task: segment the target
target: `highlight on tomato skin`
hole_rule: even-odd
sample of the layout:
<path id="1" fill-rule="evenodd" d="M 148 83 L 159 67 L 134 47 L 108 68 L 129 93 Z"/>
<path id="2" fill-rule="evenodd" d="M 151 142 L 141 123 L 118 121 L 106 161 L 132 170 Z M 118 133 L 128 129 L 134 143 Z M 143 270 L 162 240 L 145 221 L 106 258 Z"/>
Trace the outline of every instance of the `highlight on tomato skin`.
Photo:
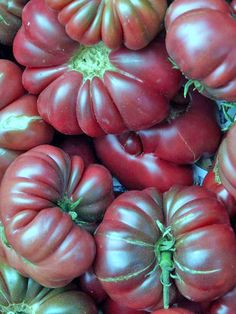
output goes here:
<path id="1" fill-rule="evenodd" d="M 103 216 L 106 209 L 114 198 L 111 173 L 103 166 L 98 164 L 91 164 L 86 167 L 81 157 L 77 156 L 71 157 L 59 148 L 51 145 L 40 145 L 18 156 L 10 165 L 4 175 L 0 189 L 1 234 L 0 242 L 2 259 L 25 275 L 32 278 L 47 287 L 62 287 L 84 273 L 92 264 L 95 258 L 96 250 L 93 233 Z"/>
<path id="2" fill-rule="evenodd" d="M 166 310 L 175 301 L 176 295 L 175 286 L 184 297 L 195 302 L 208 302 L 221 296 L 235 285 L 236 277 L 235 269 L 236 257 L 236 241 L 234 232 L 231 227 L 229 217 L 226 209 L 221 202 L 217 200 L 215 194 L 202 187 L 196 186 L 185 186 L 176 185 L 162 195 L 154 188 L 148 188 L 141 191 L 127 191 L 115 199 L 108 208 L 101 223 L 96 231 L 95 236 L 97 247 L 97 253 L 95 261 L 95 272 L 108 295 L 119 304 L 138 310 L 144 310 L 153 311 L 164 307 Z"/>
<path id="3" fill-rule="evenodd" d="M 207 311 L 207 313 L 212 314 L 234 314 L 236 310 L 236 285 L 235 287 L 224 295 L 219 298 L 213 302 L 212 303 L 209 307 Z"/>
<path id="4" fill-rule="evenodd" d="M 165 16 L 166 36 L 166 47 L 169 55 L 176 67 L 179 68 L 189 81 L 187 85 L 192 85 L 203 94 L 210 98 L 230 102 L 236 101 L 236 82 L 235 59 L 234 55 L 235 47 L 234 38 L 236 34 L 236 24 L 231 5 L 224 0 L 211 0 L 207 1 L 185 0 L 175 0 L 169 7 Z"/>
<path id="5" fill-rule="evenodd" d="M 30 278 L 25 277 L 14 269 L 1 262 L 0 265 L 0 279 L 1 293 L 5 296 L 0 298 L 0 303 L 1 313 L 43 314 L 47 313 L 60 314 L 60 313 L 67 314 L 97 314 L 97 309 L 92 299 L 87 295 L 77 289 L 72 285 L 68 285 L 58 289 L 49 289 L 40 285 L 40 284 Z"/>
<path id="6" fill-rule="evenodd" d="M 46 0 L 47 5 L 58 12 L 58 20 L 65 28 L 67 34 L 73 39 L 84 45 L 94 45 L 103 40 L 105 45 L 111 49 L 118 49 L 123 45 L 130 49 L 135 50 L 141 49 L 148 45 L 151 41 L 163 28 L 164 17 L 167 7 L 167 0 L 161 0 L 157 1 L 153 0 L 143 0 L 139 2 L 130 2 L 125 0 L 109 1 L 100 0 L 90 1 L 86 0 L 79 4 L 74 0 L 64 0 L 60 1 L 50 0 Z"/>
<path id="7" fill-rule="evenodd" d="M 22 25 L 15 38 L 13 48 L 15 58 L 18 62 L 26 67 L 23 74 L 23 84 L 28 92 L 39 95 L 38 102 L 38 110 L 43 119 L 54 127 L 59 132 L 69 135 L 77 135 L 83 132 L 92 137 L 96 137 L 107 134 L 119 134 L 127 130 L 137 130 L 150 127 L 166 118 L 169 111 L 169 102 L 179 90 L 181 83 L 181 72 L 174 69 L 169 61 L 164 42 L 162 38 L 155 38 L 146 48 L 136 51 L 123 47 L 116 50 L 110 50 L 101 42 L 93 46 L 84 46 L 70 39 L 58 21 L 56 12 L 47 7 L 43 0 L 31 0 L 24 8 L 22 20 Z M 45 25 L 52 31 L 48 32 Z"/>

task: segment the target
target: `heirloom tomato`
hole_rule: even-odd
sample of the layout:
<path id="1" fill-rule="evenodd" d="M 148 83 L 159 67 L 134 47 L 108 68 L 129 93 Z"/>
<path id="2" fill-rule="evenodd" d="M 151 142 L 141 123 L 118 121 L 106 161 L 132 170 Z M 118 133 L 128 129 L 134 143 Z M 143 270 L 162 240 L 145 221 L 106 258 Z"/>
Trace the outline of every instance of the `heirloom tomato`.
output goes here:
<path id="1" fill-rule="evenodd" d="M 63 136 L 61 133 L 59 137 L 53 142 L 54 144 L 62 149 L 71 156 L 78 155 L 76 156 L 81 156 L 86 166 L 92 163 L 96 163 L 96 159 L 92 141 L 90 140 L 92 139 L 87 136 L 83 135 L 73 136 Z"/>
<path id="2" fill-rule="evenodd" d="M 86 271 L 92 264 L 95 254 L 95 246 L 94 239 L 87 230 L 94 230 L 97 224 L 102 218 L 104 212 L 113 199 L 112 178 L 108 170 L 101 165 L 91 164 L 86 168 L 82 159 L 78 156 L 71 157 L 59 148 L 48 145 L 40 145 L 17 157 L 8 168 L 3 178 L 0 191 L 0 211 L 2 222 L 1 235 L 1 257 L 24 275 L 31 277 L 43 285 L 51 287 L 63 286 Z"/>
<path id="3" fill-rule="evenodd" d="M 219 175 L 219 178 L 223 185 L 232 196 L 236 199 L 236 152 L 235 148 L 236 138 L 236 124 L 234 124 L 227 133 L 219 148 L 218 159 L 217 171 Z"/>
<path id="4" fill-rule="evenodd" d="M 216 194 L 218 199 L 221 200 L 224 204 L 229 214 L 230 218 L 236 218 L 236 201 L 234 198 L 227 190 L 221 182 L 221 181 L 218 174 L 217 173 L 216 174 L 218 165 L 216 164 L 215 168 L 211 169 L 207 174 L 203 182 L 203 186 Z"/>
<path id="5" fill-rule="evenodd" d="M 53 9 L 58 10 L 58 19 L 62 25 L 64 25 L 67 33 L 71 38 L 85 45 L 94 45 L 102 40 L 110 49 L 118 49 L 123 43 L 127 48 L 136 50 L 147 46 L 150 42 L 162 28 L 164 17 L 167 7 L 167 0 L 144 0 L 137 2 L 133 1 L 121 0 L 112 1 L 98 0 L 91 1 L 87 0 L 79 2 L 75 0 L 46 0 L 46 3 Z"/>
<path id="6" fill-rule="evenodd" d="M 39 94 L 38 103 L 38 109 L 41 116 L 57 130 L 62 133 L 75 135 L 83 132 L 90 136 L 94 137 L 110 133 L 118 134 L 126 130 L 137 130 L 153 126 L 165 118 L 168 114 L 170 100 L 177 92 L 181 83 L 181 73 L 173 68 L 169 61 L 164 42 L 156 39 L 147 47 L 138 51 L 132 51 L 123 47 L 112 52 L 101 42 L 94 46 L 87 47 L 80 45 L 68 37 L 59 23 L 55 11 L 47 7 L 43 0 L 31 0 L 25 7 L 22 18 L 22 26 L 15 38 L 13 49 L 17 61 L 26 67 L 23 76 L 23 84 L 30 93 Z"/>
<path id="7" fill-rule="evenodd" d="M 188 84 L 194 84 L 197 89 L 202 93 L 211 98 L 232 101 L 236 101 L 236 66 L 235 53 L 236 45 L 234 39 L 236 35 L 236 23 L 232 9 L 228 3 L 224 0 L 175 0 L 169 7 L 165 18 L 165 22 L 167 31 L 166 40 L 166 46 L 168 53 L 173 61 L 186 77 L 190 80 Z"/>
<path id="8" fill-rule="evenodd" d="M 140 136 L 134 132 L 127 132 L 120 135 L 108 135 L 98 138 L 94 142 L 97 155 L 102 162 L 122 184 L 127 189 L 142 189 L 148 187 L 155 187 L 163 192 L 168 190 L 172 185 L 177 184 L 191 185 L 193 182 L 193 172 L 191 167 L 187 165 L 178 165 L 159 158 L 155 153 L 151 152 L 146 153 L 144 151 Z"/>
<path id="9" fill-rule="evenodd" d="M 12 45 L 13 40 L 16 33 L 19 28 L 20 28 L 21 24 L 21 16 L 22 10 L 24 6 L 27 2 L 29 0 L 5 0 L 0 2 L 0 43 L 4 44 L 5 45 Z"/>
<path id="10" fill-rule="evenodd" d="M 7 60 L 0 60 L 0 71 L 1 75 L 0 84 L 0 92 L 1 96 L 0 105 L 0 148 L 6 148 L 12 150 L 27 150 L 35 146 L 42 144 L 49 143 L 52 139 L 54 133 L 53 128 L 46 123 L 39 115 L 37 108 L 37 97 L 32 95 L 24 95 L 24 89 L 22 85 L 22 72 L 18 65 L 11 61 Z"/>
<path id="11" fill-rule="evenodd" d="M 0 147 L 0 183 L 2 179 L 5 172 L 8 167 L 16 158 L 16 157 L 22 153 L 21 151 L 16 151 L 3 148 Z"/>
<path id="12" fill-rule="evenodd" d="M 25 278 L 13 268 L 11 268 L 5 264 L 1 263 L 0 266 L 0 284 L 1 288 L 0 303 L 0 312 L 3 314 L 62 314 L 96 314 L 97 310 L 96 307 L 91 298 L 81 291 L 76 290 L 74 286 L 66 286 L 62 288 L 50 289 L 44 287 L 30 278 Z"/>
<path id="13" fill-rule="evenodd" d="M 96 303 L 100 303 L 106 299 L 107 295 L 102 286 L 100 282 L 96 276 L 94 272 L 93 267 L 91 267 L 83 274 L 78 278 L 74 281 L 77 283 L 78 283 L 80 289 L 92 297 Z M 113 312 L 110 313 L 114 314 Z"/>
<path id="14" fill-rule="evenodd" d="M 236 287 L 235 287 L 230 291 L 228 292 L 223 296 L 218 299 L 212 303 L 210 307 L 207 311 L 206 314 L 235 314 L 236 312 Z"/>
<path id="15" fill-rule="evenodd" d="M 166 191 L 174 184 L 182 184 L 187 185 L 192 183 L 193 176 L 191 168 L 184 165 L 193 163 L 198 160 L 201 156 L 208 156 L 213 154 L 218 147 L 221 137 L 221 132 L 216 120 L 215 112 L 216 106 L 212 101 L 204 97 L 196 92 L 190 94 L 190 100 L 185 105 L 172 102 L 171 110 L 167 120 L 151 128 L 134 132 L 125 132 L 119 136 L 109 135 L 95 139 L 94 141 L 97 154 L 100 159 L 120 181 L 127 188 L 141 189 L 150 186 L 154 186 L 162 191 Z"/>
<path id="16" fill-rule="evenodd" d="M 95 263 L 95 272 L 109 296 L 117 302 L 134 309 L 153 311 L 163 306 L 167 308 L 173 297 L 171 283 L 173 279 L 180 293 L 189 300 L 200 302 L 213 300 L 226 292 L 234 286 L 236 281 L 236 240 L 234 232 L 231 227 L 226 209 L 213 193 L 199 186 L 174 186 L 161 197 L 155 188 L 150 188 L 140 191 L 128 191 L 117 197 L 108 208 L 101 223 L 95 233 L 95 238 L 97 245 L 97 253 Z"/>

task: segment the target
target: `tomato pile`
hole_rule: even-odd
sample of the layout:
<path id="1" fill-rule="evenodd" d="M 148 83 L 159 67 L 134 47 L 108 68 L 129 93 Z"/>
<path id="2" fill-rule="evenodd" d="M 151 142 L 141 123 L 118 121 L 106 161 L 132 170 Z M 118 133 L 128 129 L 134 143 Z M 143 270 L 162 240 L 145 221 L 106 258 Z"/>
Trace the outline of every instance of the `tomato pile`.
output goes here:
<path id="1" fill-rule="evenodd" d="M 0 267 L 0 314 L 236 314 L 236 309 L 236 31 L 236 1 L 216 0 L 137 0 L 7 0 L 0 4 Z"/>

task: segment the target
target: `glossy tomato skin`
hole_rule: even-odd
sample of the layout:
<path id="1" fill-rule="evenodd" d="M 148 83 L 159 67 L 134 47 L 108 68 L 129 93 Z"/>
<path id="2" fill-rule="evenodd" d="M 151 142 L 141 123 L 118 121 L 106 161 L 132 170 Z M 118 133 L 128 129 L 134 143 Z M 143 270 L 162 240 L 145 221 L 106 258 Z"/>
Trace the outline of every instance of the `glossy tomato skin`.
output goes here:
<path id="1" fill-rule="evenodd" d="M 203 186 L 216 194 L 218 199 L 222 201 L 227 209 L 228 212 L 230 216 L 230 218 L 234 219 L 236 215 L 236 202 L 234 198 L 226 189 L 221 182 L 217 182 L 216 177 L 216 175 L 213 168 L 207 174 L 203 182 Z"/>
<path id="2" fill-rule="evenodd" d="M 54 144 L 62 149 L 71 156 L 78 155 L 76 156 L 81 156 L 86 166 L 88 165 L 96 162 L 95 152 L 94 151 L 93 144 L 90 138 L 84 135 L 74 136 L 61 136 L 60 134 L 60 137 L 54 141 Z"/>
<path id="3" fill-rule="evenodd" d="M 18 65 L 17 65 L 13 62 L 9 60 L 4 59 L 0 59 L 0 71 L 2 74 L 0 82 L 1 99 L 0 100 L 0 110 L 20 97 L 23 96 L 24 92 L 25 92 L 24 88 L 22 84 L 22 71 Z"/>
<path id="4" fill-rule="evenodd" d="M 85 168 L 83 161 L 79 156 L 70 157 L 59 148 L 49 145 L 41 145 L 20 156 L 9 166 L 2 181 L 0 195 L 1 201 L 0 210 L 3 227 L 2 233 L 5 234 L 6 240 L 1 242 L 3 257 L 14 267 L 24 274 L 31 277 L 46 286 L 53 287 L 62 286 L 79 276 L 91 266 L 95 255 L 95 244 L 93 238 L 86 230 L 91 230 L 101 220 L 105 210 L 113 199 L 112 182 L 112 177 L 106 168 L 100 165 L 93 164 Z"/>
<path id="5" fill-rule="evenodd" d="M 84 293 L 78 290 L 73 286 L 66 286 L 60 289 L 49 289 L 39 285 L 39 284 L 30 278 L 25 278 L 13 268 L 11 268 L 5 264 L 1 263 L 0 266 L 0 275 L 1 273 L 0 281 L 2 296 L 0 299 L 0 304 L 2 313 L 21 313 L 48 314 L 52 313 L 57 314 L 63 313 L 64 314 L 96 314 L 97 311 L 96 307 L 91 298 Z"/>
<path id="6" fill-rule="evenodd" d="M 31 0 L 24 9 L 23 18 L 23 24 L 16 36 L 13 49 L 17 61 L 26 67 L 23 76 L 23 84 L 30 93 L 39 94 L 38 107 L 41 116 L 59 132 L 72 135 L 79 134 L 83 132 L 90 136 L 95 137 L 112 133 L 118 134 L 126 130 L 136 130 L 152 126 L 164 119 L 168 115 L 169 101 L 177 92 L 181 83 L 181 73 L 174 69 L 169 61 L 164 42 L 154 41 L 147 47 L 139 51 L 132 51 L 124 47 L 114 51 L 109 50 L 100 44 L 94 47 L 86 48 L 71 40 L 66 34 L 63 27 L 59 24 L 55 11 L 50 10 L 45 4 L 43 0 Z M 90 57 L 82 58 L 84 51 L 90 51 Z M 103 58 L 99 65 L 95 62 L 99 58 Z M 47 23 L 50 33 L 44 28 Z M 91 59 L 91 55 L 97 57 L 95 61 Z M 45 25 L 42 21 L 48 21 Z"/>
<path id="7" fill-rule="evenodd" d="M 158 253 L 156 254 L 160 237 L 160 231 L 156 224 L 157 220 L 169 227 L 175 240 L 173 255 L 173 264 L 176 276 L 175 283 L 181 294 L 191 301 L 202 302 L 212 300 L 222 295 L 235 285 L 236 277 L 236 242 L 235 235 L 230 225 L 228 214 L 222 203 L 218 201 L 213 193 L 199 186 L 192 186 L 188 187 L 174 186 L 162 198 L 153 187 L 142 191 L 132 191 L 124 193 L 116 199 L 109 207 L 106 212 L 103 220 L 96 231 L 95 237 L 97 245 L 97 254 L 95 264 L 95 271 L 105 290 L 112 299 L 126 306 L 136 309 L 154 310 L 161 308 L 162 290 L 160 281 L 161 269 L 157 267 L 160 262 Z M 161 210 L 163 200 L 163 211 Z"/>
<path id="8" fill-rule="evenodd" d="M 219 163 L 218 161 L 219 175 L 220 179 L 223 185 L 236 200 L 236 178 L 235 174 L 236 160 L 235 146 L 236 132 L 236 124 L 234 124 L 230 129 L 221 144 L 219 150 L 218 157 Z"/>
<path id="9" fill-rule="evenodd" d="M 19 155 L 24 152 L 12 150 L 1 148 L 0 149 L 0 183 L 2 179 L 5 172 L 8 167 L 16 158 Z"/>
<path id="10" fill-rule="evenodd" d="M 21 25 L 21 16 L 22 10 L 24 6 L 27 2 L 29 0 L 17 0 L 9 1 L 11 0 L 1 1 L 0 8 L 1 23 L 0 28 L 0 43 L 6 45 L 12 45 L 14 37 Z"/>
<path id="11" fill-rule="evenodd" d="M 234 288 L 223 296 L 218 299 L 212 303 L 210 307 L 207 311 L 206 314 L 208 313 L 211 314 L 234 314 L 236 311 L 236 287 L 234 287 Z"/>
<path id="12" fill-rule="evenodd" d="M 158 310 L 154 312 L 151 313 L 154 314 L 195 314 L 194 312 L 181 308 L 172 308 L 168 309 L 164 310 L 165 309 Z"/>
<path id="13" fill-rule="evenodd" d="M 103 220 L 96 231 L 95 236 L 97 247 L 97 253 L 95 263 L 95 272 L 109 296 L 116 302 L 136 310 L 146 310 L 150 311 L 163 306 L 162 301 L 162 285 L 160 281 L 160 268 L 156 267 L 156 259 L 154 249 L 154 245 L 160 237 L 160 232 L 156 225 L 156 220 L 163 222 L 164 218 L 161 209 L 161 196 L 155 188 L 149 188 L 142 191 L 129 191 L 124 193 L 117 198 L 115 200 L 107 210 Z M 175 295 L 172 285 L 170 301 L 172 301 Z"/>
<path id="14" fill-rule="evenodd" d="M 3 59 L 0 62 L 0 70 L 1 74 L 0 87 L 1 100 L 0 101 L 0 147 L 12 150 L 27 150 L 33 147 L 41 144 L 50 143 L 54 134 L 53 128 L 46 123 L 39 115 L 37 108 L 37 97 L 32 95 L 24 95 L 25 91 L 22 84 L 22 71 L 18 65 L 11 61 Z"/>
<path id="15" fill-rule="evenodd" d="M 33 95 L 28 94 L 21 97 L 16 100 L 5 107 L 0 111 L 0 147 L 15 150 L 27 150 L 41 144 L 46 144 L 51 142 L 53 138 L 54 132 L 53 128 L 42 119 L 38 112 L 37 107 L 37 97 Z"/>
<path id="16" fill-rule="evenodd" d="M 182 295 L 188 299 L 197 302 L 202 302 L 209 301 L 218 297 L 223 294 L 235 285 L 236 276 L 236 240 L 234 232 L 230 225 L 229 216 L 224 206 L 216 199 L 215 194 L 202 187 L 195 186 L 189 187 L 177 187 L 172 188 L 163 195 L 163 206 L 167 225 L 171 225 L 173 234 L 176 240 L 175 250 L 173 258 L 175 265 L 175 273 L 180 279 L 175 280 L 175 284 Z M 231 253 L 225 254 L 226 250 Z"/>
<path id="17" fill-rule="evenodd" d="M 178 183 L 180 184 L 191 185 L 193 181 L 193 174 L 191 166 L 182 165 L 178 165 L 160 158 L 153 152 L 144 152 L 144 151 L 140 136 L 134 132 L 127 132 L 118 136 L 114 135 L 107 135 L 94 140 L 94 144 L 97 155 L 102 162 L 118 179 L 127 189 L 141 189 L 154 186 L 163 192 L 168 190 L 173 185 Z"/>
<path id="18" fill-rule="evenodd" d="M 144 0 L 138 4 L 120 0 L 115 2 L 109 1 L 97 0 L 92 2 L 86 1 L 80 4 L 73 0 L 66 1 L 66 0 L 57 1 L 53 0 L 47 0 L 46 3 L 53 9 L 58 10 L 58 19 L 62 25 L 64 25 L 67 33 L 71 38 L 85 45 L 94 45 L 102 40 L 110 49 L 116 49 L 123 45 L 130 49 L 136 50 L 145 47 L 155 37 L 162 27 L 162 24 L 167 6 L 166 0 L 161 0 L 157 2 L 152 0 L 149 2 Z"/>
<path id="19" fill-rule="evenodd" d="M 96 276 L 94 272 L 93 267 L 92 267 L 89 269 L 76 280 L 76 283 L 78 283 L 80 289 L 93 298 L 96 303 L 100 303 L 106 299 L 107 297 L 107 295 L 102 286 L 100 282 Z"/>
<path id="20" fill-rule="evenodd" d="M 172 3 L 168 9 L 165 20 L 167 32 L 166 41 L 167 50 L 170 56 L 187 78 L 193 80 L 198 81 L 202 87 L 198 89 L 204 94 L 211 98 L 232 101 L 236 100 L 235 60 L 234 55 L 235 48 L 234 41 L 232 41 L 236 33 L 236 24 L 232 14 L 232 10 L 230 6 L 226 1 L 220 0 L 212 0 L 208 1 L 200 0 L 177 0 Z M 223 25 L 219 30 L 218 25 Z"/>
<path id="21" fill-rule="evenodd" d="M 186 109 L 179 113 L 173 110 L 173 118 L 171 112 L 167 120 L 151 128 L 138 131 L 143 147 L 145 153 L 153 152 L 160 158 L 178 164 L 188 164 L 196 162 L 202 156 L 208 157 L 214 154 L 220 144 L 221 136 L 221 132 L 216 119 L 216 110 L 215 103 L 199 94 L 198 92 L 193 92 L 189 94 L 190 100 Z M 172 152 L 170 155 L 170 146 Z"/>

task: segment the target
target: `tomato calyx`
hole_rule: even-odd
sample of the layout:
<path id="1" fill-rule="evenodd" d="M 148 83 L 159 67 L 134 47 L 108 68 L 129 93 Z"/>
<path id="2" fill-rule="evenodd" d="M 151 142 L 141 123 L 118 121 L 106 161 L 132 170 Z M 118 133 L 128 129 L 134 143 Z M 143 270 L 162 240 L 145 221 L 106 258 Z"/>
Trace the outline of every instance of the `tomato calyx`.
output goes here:
<path id="1" fill-rule="evenodd" d="M 214 177 L 216 183 L 218 184 L 222 184 L 219 173 L 219 164 L 218 160 L 216 160 L 215 165 L 213 169 Z"/>
<path id="2" fill-rule="evenodd" d="M 80 222 L 78 218 L 78 213 L 77 208 L 79 205 L 82 199 L 83 198 L 77 198 L 79 199 L 74 202 L 73 202 L 66 196 L 64 196 L 61 200 L 57 201 L 57 204 L 63 212 L 67 213 L 76 224 L 80 224 Z"/>
<path id="3" fill-rule="evenodd" d="M 228 131 L 235 122 L 236 120 L 236 115 L 232 116 L 230 115 L 228 111 L 233 108 L 236 108 L 236 102 L 232 102 L 222 101 L 217 104 L 220 106 L 221 106 L 223 113 L 224 116 L 227 121 L 228 122 L 229 122 L 228 126 L 222 129 L 222 131 Z"/>
<path id="4" fill-rule="evenodd" d="M 84 81 L 91 80 L 95 77 L 103 78 L 104 73 L 107 71 L 117 71 L 116 67 L 112 65 L 110 61 L 109 56 L 111 50 L 105 46 L 102 42 L 101 42 L 96 45 L 92 46 L 85 46 L 81 45 L 80 47 L 71 58 L 68 63 L 69 70 L 79 71 L 78 72 L 82 73 Z"/>
<path id="5" fill-rule="evenodd" d="M 169 289 L 171 285 L 170 277 L 171 278 L 172 277 L 172 273 L 174 270 L 173 253 L 175 250 L 175 239 L 172 233 L 171 227 L 164 227 L 164 226 L 161 222 L 157 220 L 156 223 L 158 227 L 162 234 L 161 237 L 156 244 L 155 248 L 155 252 L 158 262 L 158 264 L 162 271 L 160 280 L 163 286 L 163 303 L 164 309 L 168 309 L 169 307 Z"/>

